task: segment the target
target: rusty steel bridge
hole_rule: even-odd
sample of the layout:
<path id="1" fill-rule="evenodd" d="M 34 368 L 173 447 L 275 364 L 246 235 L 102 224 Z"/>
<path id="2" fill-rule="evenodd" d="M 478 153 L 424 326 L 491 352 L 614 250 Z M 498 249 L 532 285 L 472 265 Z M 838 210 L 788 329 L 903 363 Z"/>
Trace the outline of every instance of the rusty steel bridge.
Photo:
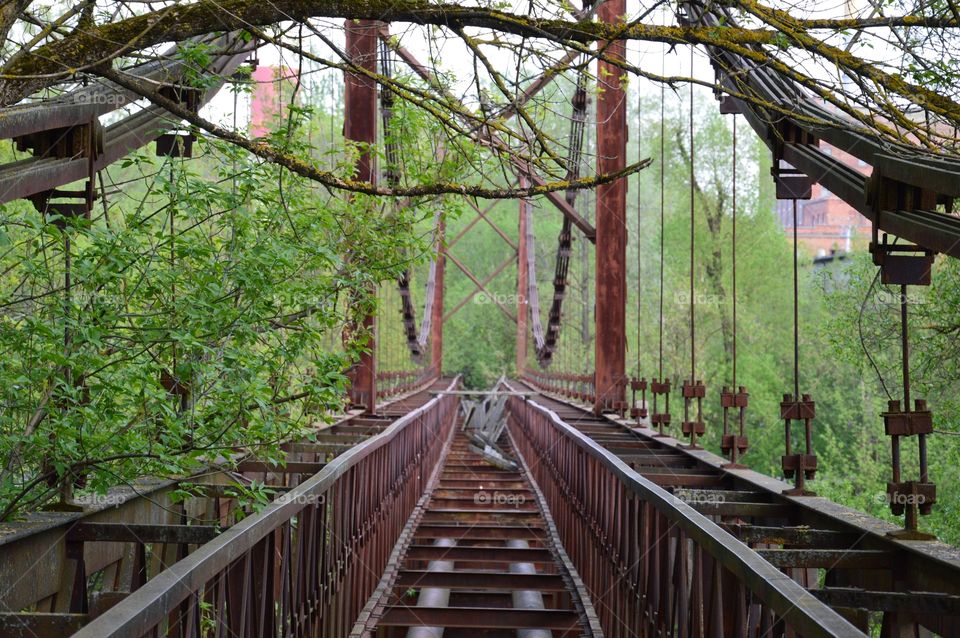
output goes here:
<path id="1" fill-rule="evenodd" d="M 936 487 L 926 471 L 926 436 L 931 433 L 931 414 L 922 400 L 910 401 L 907 322 L 903 332 L 905 395 L 883 415 L 894 455 L 889 494 L 924 498 L 893 506 L 903 525 L 884 522 L 817 496 L 810 489 L 818 467 L 811 440 L 816 404 L 796 383 L 780 405 L 786 440 L 782 464 L 785 481 L 751 471 L 738 462 L 750 445 L 742 417 L 750 396 L 743 387 L 723 388 L 722 457 L 702 449 L 704 387 L 693 369 L 679 390 L 682 416 L 671 417 L 669 379 L 630 378 L 626 372 L 626 179 L 597 187 L 595 226 L 576 211 L 574 191 L 547 196 L 563 219 L 547 326 L 540 325 L 529 202 L 520 202 L 518 241 L 495 229 L 516 250 L 498 270 L 517 263 L 520 314 L 501 308 L 517 325 L 517 379 L 503 379 L 485 396 L 502 398 L 503 429 L 497 431 L 498 464 L 476 442 L 460 378 L 442 376 L 443 322 L 464 305 L 444 304 L 444 278 L 451 263 L 482 292 L 486 283 L 455 258 L 439 224 L 426 304 L 418 330 L 407 277 L 399 282 L 405 338 L 415 366 L 408 370 L 379 371 L 375 347 L 351 370 L 351 412 L 307 441 L 286 442 L 284 463 L 266 463 L 255 458 L 184 481 L 149 481 L 115 490 L 75 512 L 36 512 L 23 521 L 0 525 L 0 637 L 42 638 L 440 636 L 757 638 L 960 637 L 960 551 L 922 533 L 917 522 L 936 501 Z M 725 94 L 720 111 L 739 114 L 771 148 L 778 198 L 797 202 L 819 181 L 871 220 L 875 230 L 871 249 L 885 284 L 927 286 L 933 254 L 960 257 L 960 221 L 948 209 L 960 192 L 960 162 L 858 133 L 779 76 L 727 51 L 710 50 L 719 83 L 735 95 L 754 95 L 771 104 L 789 104 L 795 118 Z M 2 202 L 26 199 L 43 212 L 65 216 L 90 215 L 97 172 L 149 143 L 161 154 L 189 154 L 192 137 L 174 131 L 169 107 L 197 112 L 223 85 L 197 90 L 179 83 L 184 70 L 175 62 L 145 62 L 129 73 L 159 86 L 153 105 L 102 126 L 99 118 L 141 97 L 120 85 L 101 84 L 0 111 L 0 136 L 33 156 L 0 167 Z M 573 237 L 595 244 L 595 361 L 579 374 L 553 374 L 546 367 L 557 348 Z M 613 173 L 626 167 L 626 103 L 616 66 L 601 60 L 596 104 L 598 173 Z M 389 74 L 385 51 L 430 83 L 437 79 L 412 54 L 390 38 L 386 24 L 348 20 L 345 51 L 357 68 Z M 345 137 L 374 144 L 378 125 L 388 126 L 393 98 L 360 72 L 346 72 Z M 243 39 L 229 34 L 205 39 L 220 50 L 208 69 L 224 79 L 251 56 Z M 279 495 L 259 511 L 244 510 L 230 486 L 260 481 Z M 683 21 L 709 26 L 733 19 L 724 9 L 693 2 L 683 6 Z M 571 148 L 581 149 L 588 87 L 580 81 L 571 105 Z M 902 476 L 899 443 L 909 439 L 918 443 L 920 476 Z M 869 177 L 847 167 L 820 147 L 823 140 L 874 167 Z M 624 0 L 611 0 L 588 12 L 608 22 L 625 13 Z M 545 183 L 532 167 L 518 160 L 513 168 L 520 183 Z M 372 182 L 377 176 L 370 155 L 358 159 L 357 179 Z M 550 82 L 550 73 L 530 84 L 520 101 L 527 101 Z M 503 144 L 494 132 L 473 130 L 478 143 Z M 609 59 L 625 57 L 624 43 L 609 43 Z M 174 498 L 185 482 L 194 496 Z M 530 351 L 543 366 L 527 366 Z"/>

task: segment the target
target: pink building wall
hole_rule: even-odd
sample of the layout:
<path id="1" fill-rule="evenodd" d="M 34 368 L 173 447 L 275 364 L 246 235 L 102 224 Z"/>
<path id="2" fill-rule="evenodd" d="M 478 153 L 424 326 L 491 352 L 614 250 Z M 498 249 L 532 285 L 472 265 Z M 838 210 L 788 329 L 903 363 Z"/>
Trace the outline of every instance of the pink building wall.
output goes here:
<path id="1" fill-rule="evenodd" d="M 250 121 L 249 128 L 251 137 L 262 137 L 268 135 L 278 122 L 286 113 L 286 107 L 289 101 L 294 83 L 296 79 L 296 71 L 285 67 L 258 66 L 251 76 L 254 84 L 250 105 Z"/>
<path id="2" fill-rule="evenodd" d="M 828 255 L 833 252 L 842 253 L 865 249 L 870 240 L 871 224 L 868 219 L 820 184 L 814 183 L 812 191 L 812 200 L 798 201 L 798 242 L 816 256 Z M 841 162 L 867 176 L 872 172 L 872 167 L 849 154 L 824 142 L 820 142 L 821 149 Z M 788 236 L 792 238 L 792 202 L 788 200 L 778 200 L 776 205 L 779 218 Z"/>

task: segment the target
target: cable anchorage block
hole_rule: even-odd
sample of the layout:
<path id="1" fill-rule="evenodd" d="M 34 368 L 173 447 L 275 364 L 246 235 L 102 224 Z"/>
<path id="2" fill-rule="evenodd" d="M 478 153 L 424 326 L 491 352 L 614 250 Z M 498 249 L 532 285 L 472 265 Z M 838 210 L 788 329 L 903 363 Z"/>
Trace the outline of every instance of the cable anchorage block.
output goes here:
<path id="1" fill-rule="evenodd" d="M 741 110 L 735 99 L 729 95 L 722 95 L 718 98 L 719 104 L 719 110 L 720 114 L 724 115 L 737 114 L 741 113 Z"/>
<path id="2" fill-rule="evenodd" d="M 686 399 L 699 398 L 705 398 L 705 387 L 701 380 L 696 380 L 695 384 L 685 380 L 682 387 L 682 397 Z"/>
<path id="3" fill-rule="evenodd" d="M 816 454 L 806 454 L 794 453 L 787 455 L 782 455 L 781 461 L 783 470 L 787 478 L 793 478 L 798 470 L 803 470 L 806 479 L 813 479 L 818 468 L 818 460 Z"/>
<path id="4" fill-rule="evenodd" d="M 686 437 L 694 433 L 698 436 L 705 434 L 705 425 L 703 421 L 684 421 L 681 425 L 682 432 Z"/>
<path id="5" fill-rule="evenodd" d="M 194 135 L 188 132 L 175 131 L 162 134 L 156 138 L 156 147 L 155 152 L 157 156 L 161 156 L 179 158 L 191 158 L 192 154 L 193 142 L 197 139 Z"/>
<path id="6" fill-rule="evenodd" d="M 158 92 L 160 96 L 184 106 L 188 110 L 193 113 L 198 113 L 201 104 L 202 90 L 200 88 L 174 84 L 165 84 L 159 88 Z"/>
<path id="7" fill-rule="evenodd" d="M 932 412 L 927 407 L 926 400 L 918 399 L 914 403 L 914 410 L 902 410 L 900 400 L 888 400 L 888 410 L 880 414 L 884 421 L 885 433 L 889 436 L 910 436 L 922 434 L 931 434 L 933 430 Z"/>
<path id="8" fill-rule="evenodd" d="M 647 418 L 648 414 L 646 395 L 648 387 L 648 381 L 644 378 L 639 379 L 632 378 L 630 384 L 632 395 L 632 401 L 633 405 L 630 410 L 630 414 L 631 418 L 638 420 Z M 639 390 L 641 393 L 641 401 L 639 406 L 637 406 L 636 395 Z"/>
<path id="9" fill-rule="evenodd" d="M 780 404 L 781 412 L 780 418 L 786 420 L 807 421 L 815 419 L 815 402 L 811 399 L 809 394 L 803 394 L 801 400 L 795 401 L 793 395 L 785 394 L 784 399 Z"/>
<path id="10" fill-rule="evenodd" d="M 739 386 L 739 392 L 730 391 L 725 385 L 721 392 L 721 408 L 744 408 L 748 407 L 748 399 L 749 395 L 745 390 L 744 386 Z"/>
<path id="11" fill-rule="evenodd" d="M 736 447 L 740 455 L 745 454 L 749 447 L 749 441 L 747 436 L 734 434 L 726 434 L 722 436 L 721 445 L 721 449 L 724 454 L 728 454 Z"/>
<path id="12" fill-rule="evenodd" d="M 921 515 L 930 515 L 932 507 L 936 502 L 936 485 L 932 483 L 925 483 L 918 481 L 903 481 L 901 482 L 888 482 L 886 490 L 891 512 L 895 515 L 899 516 L 904 514 L 906 507 L 916 505 Z"/>
<path id="13" fill-rule="evenodd" d="M 738 457 L 746 453 L 749 446 L 748 436 L 742 434 L 744 426 L 744 418 L 749 396 L 744 386 L 739 386 L 738 391 L 734 392 L 724 385 L 721 392 L 721 405 L 723 412 L 724 433 L 721 438 L 721 451 L 731 459 L 727 467 L 741 467 L 738 463 Z M 739 434 L 730 433 L 729 414 L 730 409 L 738 409 Z"/>
<path id="14" fill-rule="evenodd" d="M 866 189 L 866 204 L 876 211 L 900 211 L 935 210 L 938 203 L 942 203 L 947 206 L 952 205 L 952 198 L 940 196 L 934 191 L 884 176 L 879 168 L 874 168 L 867 182 Z"/>
<path id="15" fill-rule="evenodd" d="M 931 282 L 931 275 L 935 253 L 917 245 L 904 245 L 888 243 L 888 237 L 885 232 L 880 242 L 875 238 L 870 244 L 869 249 L 874 263 L 881 268 L 881 283 L 887 285 L 910 285 L 929 286 Z"/>
<path id="16" fill-rule="evenodd" d="M 665 379 L 662 383 L 656 379 L 652 379 L 650 383 L 650 387 L 652 394 L 659 395 L 665 395 L 669 393 L 671 384 L 669 379 Z"/>
<path id="17" fill-rule="evenodd" d="M 785 477 L 795 479 L 795 487 L 784 491 L 785 495 L 810 496 L 816 494 L 806 489 L 805 481 L 814 479 L 817 468 L 817 456 L 813 453 L 812 444 L 812 427 L 811 422 L 815 417 L 815 404 L 809 394 L 803 394 L 798 398 L 791 394 L 784 394 L 780 407 L 781 418 L 784 422 L 785 430 L 785 453 L 781 458 L 781 466 Z M 803 429 L 804 453 L 793 453 L 792 446 L 791 426 L 794 421 L 803 422 Z"/>

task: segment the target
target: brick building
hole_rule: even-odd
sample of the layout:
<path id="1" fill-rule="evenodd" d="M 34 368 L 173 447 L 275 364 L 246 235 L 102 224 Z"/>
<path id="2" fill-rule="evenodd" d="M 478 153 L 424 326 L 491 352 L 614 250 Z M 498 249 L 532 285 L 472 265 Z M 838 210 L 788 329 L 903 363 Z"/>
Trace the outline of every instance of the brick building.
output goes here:
<path id="1" fill-rule="evenodd" d="M 250 103 L 250 113 L 249 128 L 251 137 L 262 137 L 268 135 L 286 115 L 288 106 L 296 83 L 296 71 L 285 67 L 265 66 L 258 66 L 252 74 L 251 78 L 254 83 Z"/>
<path id="2" fill-rule="evenodd" d="M 864 216 L 820 184 L 814 183 L 811 200 L 798 200 L 797 220 L 798 226 L 798 238 L 802 247 L 815 257 L 821 257 L 835 253 L 848 253 L 855 250 L 865 250 L 870 240 L 871 224 Z M 826 153 L 835 157 L 848 166 L 868 176 L 872 170 L 869 165 L 846 152 L 821 142 L 820 147 Z M 777 200 L 776 210 L 784 230 L 792 237 L 793 212 L 791 200 Z"/>

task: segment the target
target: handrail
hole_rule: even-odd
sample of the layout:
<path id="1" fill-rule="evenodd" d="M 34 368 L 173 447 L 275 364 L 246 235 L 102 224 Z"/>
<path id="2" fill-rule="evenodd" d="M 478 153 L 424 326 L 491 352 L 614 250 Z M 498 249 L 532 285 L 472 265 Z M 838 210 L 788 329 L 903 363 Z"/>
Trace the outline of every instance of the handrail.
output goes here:
<path id="1" fill-rule="evenodd" d="M 376 375 L 377 395 L 377 400 L 390 398 L 400 394 L 424 389 L 440 377 L 434 366 L 426 365 L 409 370 L 377 371 Z"/>
<path id="2" fill-rule="evenodd" d="M 614 633 L 614 624 L 628 618 L 636 619 L 655 633 L 675 624 L 694 629 L 692 635 L 741 635 L 748 627 L 772 629 L 778 620 L 806 638 L 865 638 L 863 633 L 789 577 L 695 509 L 631 469 L 626 463 L 535 401 L 512 397 L 509 404 L 512 418 L 510 431 L 524 457 L 531 460 L 531 470 L 545 495 L 562 540 L 595 599 L 605 632 Z"/>
<path id="3" fill-rule="evenodd" d="M 568 398 L 591 404 L 595 403 L 595 396 L 594 377 L 593 373 L 582 375 L 567 373 L 553 373 L 540 370 L 526 370 L 523 375 L 523 381 L 543 391 L 556 393 Z"/>
<path id="4" fill-rule="evenodd" d="M 350 626 L 375 587 L 391 549 L 414 506 L 451 426 L 459 399 L 454 395 L 441 395 L 397 420 L 381 433 L 353 447 L 326 465 L 321 471 L 255 514 L 248 517 L 156 576 L 75 634 L 75 638 L 139 638 L 155 631 L 165 622 L 179 625 L 184 636 L 199 636 L 202 623 L 214 623 L 229 636 L 273 636 L 280 625 L 296 635 L 340 635 Z M 452 390 L 461 382 L 458 376 L 447 388 Z"/>

